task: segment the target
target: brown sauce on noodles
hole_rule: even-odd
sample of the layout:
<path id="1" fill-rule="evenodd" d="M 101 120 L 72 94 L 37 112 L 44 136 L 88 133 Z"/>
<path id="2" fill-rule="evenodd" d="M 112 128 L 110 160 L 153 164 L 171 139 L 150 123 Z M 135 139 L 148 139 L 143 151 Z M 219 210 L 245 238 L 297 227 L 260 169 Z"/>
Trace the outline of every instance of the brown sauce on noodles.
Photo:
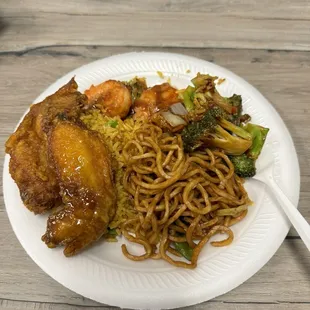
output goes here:
<path id="1" fill-rule="evenodd" d="M 230 160 L 222 151 L 206 149 L 191 153 L 184 153 L 181 136 L 164 133 L 161 128 L 152 124 L 145 124 L 136 131 L 133 139 L 125 145 L 122 154 L 126 168 L 123 179 L 123 187 L 133 198 L 136 215 L 129 219 L 121 226 L 122 234 L 130 241 L 142 245 L 145 251 L 143 255 L 134 255 L 129 252 L 126 245 L 122 244 L 122 252 L 128 258 L 135 261 L 139 261 L 147 259 L 163 259 L 173 265 L 191 269 L 197 266 L 198 257 L 204 245 L 216 234 L 224 234 L 228 236 L 223 241 L 211 241 L 211 245 L 218 247 L 229 245 L 233 240 L 234 236 L 230 226 L 242 220 L 247 215 L 247 209 L 251 202 L 243 186 L 243 180 L 234 174 L 234 168 Z M 181 255 L 174 249 L 174 242 L 186 242 L 193 249 L 191 261 L 187 263 L 176 257 Z"/>

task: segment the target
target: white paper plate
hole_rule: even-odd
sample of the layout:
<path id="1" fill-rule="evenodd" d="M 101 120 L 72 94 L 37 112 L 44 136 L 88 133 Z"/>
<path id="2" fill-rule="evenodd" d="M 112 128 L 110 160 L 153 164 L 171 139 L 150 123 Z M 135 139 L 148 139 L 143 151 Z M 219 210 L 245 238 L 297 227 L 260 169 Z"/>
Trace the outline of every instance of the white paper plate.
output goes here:
<path id="1" fill-rule="evenodd" d="M 20 199 L 18 189 L 8 172 L 9 156 L 5 157 L 3 180 L 5 204 L 12 226 L 20 242 L 32 259 L 49 275 L 68 288 L 86 297 L 106 304 L 129 308 L 144 308 L 153 309 L 172 308 L 191 305 L 205 301 L 227 292 L 241 284 L 257 272 L 275 253 L 283 241 L 289 229 L 289 224 L 281 210 L 263 184 L 253 180 L 246 182 L 246 187 L 255 205 L 251 207 L 245 220 L 233 227 L 235 239 L 231 246 L 220 248 L 215 248 L 209 245 L 204 248 L 200 256 L 197 269 L 193 270 L 184 270 L 171 266 L 163 261 L 132 262 L 124 257 L 121 252 L 121 242 L 115 243 L 100 242 L 81 254 L 71 258 L 65 258 L 62 253 L 62 249 L 49 250 L 40 239 L 45 230 L 47 216 L 35 216 L 24 207 Z M 81 67 L 62 77 L 41 94 L 34 102 L 39 102 L 65 84 L 75 75 L 80 91 L 87 89 L 92 83 L 96 84 L 108 79 L 127 80 L 135 76 L 145 76 L 149 85 L 163 82 L 156 72 L 161 71 L 166 78 L 170 78 L 172 84 L 178 87 L 186 87 L 197 72 L 206 73 L 227 79 L 218 88 L 223 95 L 229 96 L 235 93 L 242 95 L 245 111 L 252 115 L 253 122 L 269 127 L 270 131 L 267 141 L 268 146 L 264 150 L 259 161 L 274 160 L 274 176 L 279 185 L 295 205 L 298 205 L 300 181 L 298 160 L 291 137 L 281 118 L 270 104 L 258 91 L 245 81 L 231 72 L 214 64 L 191 57 L 176 54 L 162 53 L 130 53 L 106 58 Z M 139 251 L 132 245 L 128 246 L 134 251 Z"/>

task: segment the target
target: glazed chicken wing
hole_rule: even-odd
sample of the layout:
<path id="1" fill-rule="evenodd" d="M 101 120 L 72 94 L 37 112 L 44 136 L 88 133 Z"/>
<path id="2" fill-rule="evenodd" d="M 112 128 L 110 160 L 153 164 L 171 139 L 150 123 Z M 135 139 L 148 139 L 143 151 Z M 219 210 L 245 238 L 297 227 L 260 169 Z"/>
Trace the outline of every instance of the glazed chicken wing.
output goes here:
<path id="1" fill-rule="evenodd" d="M 41 137 L 46 139 L 47 135 L 54 124 L 60 120 L 70 120 L 75 122 L 79 122 L 79 118 L 82 111 L 88 107 L 87 96 L 81 93 L 77 90 L 78 86 L 73 77 L 69 82 L 59 89 L 57 92 L 52 95 L 47 97 L 42 103 L 40 111 L 36 121 L 36 128 L 37 132 Z"/>
<path id="2" fill-rule="evenodd" d="M 101 136 L 78 125 L 67 121 L 61 121 L 52 130 L 49 139 L 49 152 L 55 168 L 60 183 L 61 193 L 64 205 L 61 209 L 56 211 L 49 217 L 47 225 L 47 230 L 42 239 L 49 247 L 55 247 L 59 245 L 65 246 L 64 253 L 67 256 L 72 256 L 91 243 L 97 240 L 107 231 L 107 227 L 109 223 L 114 216 L 116 209 L 116 191 L 114 187 L 110 155 Z"/>
<path id="3" fill-rule="evenodd" d="M 15 132 L 11 135 L 6 143 L 6 152 L 11 156 L 9 165 L 10 173 L 19 188 L 21 197 L 26 207 L 35 213 L 40 213 L 59 205 L 61 201 L 59 193 L 59 186 L 56 179 L 56 175 L 47 157 L 47 135 L 53 123 L 60 118 L 64 118 L 77 119 L 81 110 L 81 106 L 86 104 L 86 96 L 78 92 L 76 83 L 73 78 L 69 83 L 64 86 L 55 93 L 39 103 L 32 106 Z"/>
<path id="4" fill-rule="evenodd" d="M 55 206 L 59 205 L 61 201 L 59 193 L 59 188 L 55 173 L 48 163 L 46 142 L 38 135 L 35 129 L 37 117 L 42 104 L 40 103 L 31 107 L 30 111 L 25 117 L 15 133 L 12 134 L 6 143 L 6 152 L 10 154 L 9 170 L 12 177 L 19 188 L 22 201 L 27 208 L 37 214 L 45 211 Z"/>

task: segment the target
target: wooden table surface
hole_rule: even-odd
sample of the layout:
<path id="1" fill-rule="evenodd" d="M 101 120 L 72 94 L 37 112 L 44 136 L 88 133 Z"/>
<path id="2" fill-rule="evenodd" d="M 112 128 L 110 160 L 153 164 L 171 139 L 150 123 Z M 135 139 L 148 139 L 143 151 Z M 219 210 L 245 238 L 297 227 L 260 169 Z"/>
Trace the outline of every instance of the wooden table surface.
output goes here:
<path id="1" fill-rule="evenodd" d="M 0 137 L 2 146 L 19 119 L 32 101 L 49 85 L 68 71 L 87 63 L 110 55 L 132 51 L 169 51 L 194 56 L 216 63 L 229 69 L 248 80 L 270 100 L 284 120 L 291 133 L 299 156 L 301 171 L 301 188 L 299 209 L 310 223 L 310 122 L 310 0 L 304 0 L 248 0 L 194 0 L 134 0 L 130 1 L 120 0 L 57 0 L 51 1 L 29 0 L 0 0 L 0 83 L 1 107 L 0 120 L 1 126 Z M 223 296 L 189 308 L 196 309 L 224 310 L 265 309 L 292 309 L 303 310 L 310 309 L 310 255 L 295 231 L 291 229 L 283 244 L 271 260 L 254 276 L 239 287 Z M 43 272 L 27 255 L 15 237 L 7 217 L 1 190 L 0 213 L 0 309 L 40 309 L 44 310 L 111 309 L 75 294 L 56 282 Z M 3 146 L 0 153 L 3 159 L 4 153 Z"/>

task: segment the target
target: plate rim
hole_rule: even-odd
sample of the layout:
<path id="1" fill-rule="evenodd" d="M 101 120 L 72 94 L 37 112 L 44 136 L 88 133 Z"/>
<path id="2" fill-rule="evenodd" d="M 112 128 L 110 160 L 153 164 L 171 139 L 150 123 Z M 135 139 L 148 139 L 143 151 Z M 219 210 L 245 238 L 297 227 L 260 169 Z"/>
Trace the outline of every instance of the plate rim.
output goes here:
<path id="1" fill-rule="evenodd" d="M 268 103 L 270 107 L 277 115 L 283 126 L 287 132 L 288 141 L 292 147 L 293 151 L 293 155 L 297 169 L 298 180 L 297 184 L 298 192 L 296 205 L 298 205 L 300 190 L 300 171 L 298 158 L 294 142 L 288 129 L 282 118 L 271 103 L 253 86 L 244 79 L 227 69 L 223 67 L 205 60 L 190 56 L 175 53 L 157 52 L 131 52 L 127 53 L 119 54 L 97 60 L 81 66 L 67 73 L 48 86 L 33 102 L 34 103 L 38 102 L 39 98 L 45 93 L 54 85 L 58 84 L 72 76 L 78 70 L 84 70 L 95 66 L 104 60 L 106 61 L 110 60 L 112 61 L 119 58 L 129 58 L 134 55 L 136 56 L 140 54 L 157 57 L 159 54 L 161 57 L 170 56 L 168 57 L 174 56 L 183 60 L 203 62 L 209 66 L 219 69 L 233 78 L 234 84 L 236 81 L 261 100 L 263 100 Z M 42 270 L 56 281 L 72 291 L 91 299 L 95 300 L 91 294 L 86 294 L 77 289 L 73 289 L 71 285 L 66 284 L 65 281 L 60 281 L 58 277 L 52 275 L 46 266 L 28 249 L 13 224 L 13 220 L 12 215 L 8 210 L 7 204 L 9 199 L 7 196 L 6 185 L 5 179 L 8 165 L 9 156 L 6 153 L 3 168 L 3 192 L 6 209 L 11 225 L 16 236 L 24 249 L 31 258 Z M 250 278 L 264 266 L 276 252 L 283 242 L 290 227 L 288 224 L 287 227 L 283 227 L 283 232 L 281 232 L 281 238 L 277 238 L 273 248 L 269 248 L 265 253 L 264 259 L 257 263 L 256 263 L 255 271 L 238 278 L 238 283 L 230 283 L 222 293 L 216 296 L 224 294 L 243 283 Z M 193 296 L 195 299 L 188 300 L 173 304 L 171 303 L 163 308 L 169 308 L 193 305 L 205 301 L 203 295 L 198 296 Z M 127 302 L 125 305 L 121 299 L 117 302 L 107 300 L 111 298 L 106 298 L 106 302 L 112 305 L 129 308 Z M 142 308 L 133 302 L 129 307 L 136 308 Z M 18 123 L 17 126 L 27 112 L 27 110 Z M 156 307 L 153 309 L 160 309 Z"/>

